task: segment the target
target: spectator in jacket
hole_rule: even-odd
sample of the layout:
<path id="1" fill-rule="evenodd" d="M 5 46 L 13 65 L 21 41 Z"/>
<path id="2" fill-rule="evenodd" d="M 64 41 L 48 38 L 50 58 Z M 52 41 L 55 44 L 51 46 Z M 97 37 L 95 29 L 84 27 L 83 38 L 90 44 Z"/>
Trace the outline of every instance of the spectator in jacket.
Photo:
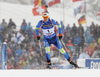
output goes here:
<path id="1" fill-rule="evenodd" d="M 99 45 L 100 43 L 100 36 L 99 34 L 98 43 Z"/>
<path id="2" fill-rule="evenodd" d="M 97 45 L 94 39 L 90 45 L 90 47 L 93 51 L 93 52 L 97 49 Z"/>
<path id="3" fill-rule="evenodd" d="M 13 66 L 10 60 L 7 65 L 7 69 L 14 69 L 14 64 Z"/>
<path id="4" fill-rule="evenodd" d="M 76 37 L 74 39 L 75 51 L 75 55 L 78 54 L 79 56 L 80 52 L 81 40 L 81 36 L 80 38 L 78 34 L 76 34 Z"/>
<path id="5" fill-rule="evenodd" d="M 18 48 L 15 52 L 16 55 L 18 55 L 18 57 L 22 57 L 23 51 L 19 45 Z"/>
<path id="6" fill-rule="evenodd" d="M 5 22 L 5 19 L 3 19 L 1 24 L 3 27 L 7 27 L 7 22 Z"/>
<path id="7" fill-rule="evenodd" d="M 72 29 L 71 30 L 71 34 L 72 36 L 76 36 L 77 32 L 77 28 L 74 22 Z"/>
<path id="8" fill-rule="evenodd" d="M 61 24 L 62 33 L 66 32 L 65 31 L 64 27 L 65 29 L 65 27 L 63 23 L 63 21 L 60 22 Z"/>
<path id="9" fill-rule="evenodd" d="M 75 38 L 74 39 L 74 44 L 78 45 L 79 47 L 81 43 L 81 39 L 78 34 L 77 34 Z"/>
<path id="10" fill-rule="evenodd" d="M 88 55 L 91 57 L 93 53 L 93 49 L 90 48 L 89 44 L 85 44 L 83 52 L 88 52 Z"/>
<path id="11" fill-rule="evenodd" d="M 100 33 L 100 25 L 97 30 L 97 36 L 99 39 Z"/>
<path id="12" fill-rule="evenodd" d="M 0 31 L 3 32 L 4 27 L 0 24 Z"/>
<path id="13" fill-rule="evenodd" d="M 63 39 L 65 39 L 64 42 L 67 43 L 68 43 L 68 41 L 72 39 L 69 33 L 68 33 L 66 37 Z"/>
<path id="14" fill-rule="evenodd" d="M 95 25 L 93 21 L 90 26 L 90 29 L 95 29 Z"/>
<path id="15" fill-rule="evenodd" d="M 26 31 L 27 24 L 24 18 L 23 21 L 21 25 L 21 30 L 24 35 Z"/>
<path id="16" fill-rule="evenodd" d="M 87 50 L 86 52 L 82 52 L 79 56 L 79 59 L 87 59 L 91 57 L 89 56 Z"/>
<path id="17" fill-rule="evenodd" d="M 4 39 L 4 37 L 1 31 L 0 34 L 0 43 L 2 43 Z"/>
<path id="18" fill-rule="evenodd" d="M 83 37 L 84 33 L 84 29 L 82 25 L 80 24 L 78 28 L 78 33 L 80 33 L 81 33 Z M 81 34 L 79 34 L 79 35 L 80 35 Z"/>
<path id="19" fill-rule="evenodd" d="M 25 64 L 24 69 L 30 69 L 30 66 L 28 61 L 26 61 L 26 66 Z"/>
<path id="20" fill-rule="evenodd" d="M 33 29 L 29 28 L 28 35 L 29 35 L 29 39 L 31 39 L 35 36 L 34 35 L 33 31 L 34 33 Z"/>
<path id="21" fill-rule="evenodd" d="M 68 32 L 69 34 L 71 29 L 69 23 L 66 28 L 68 29 Z"/>
<path id="22" fill-rule="evenodd" d="M 84 35 L 85 39 L 85 43 L 89 42 L 88 41 L 87 39 L 89 39 L 90 35 L 90 28 L 88 26 L 85 32 L 85 37 Z"/>
<path id="23" fill-rule="evenodd" d="M 72 40 L 69 40 L 67 45 L 65 45 L 69 47 L 68 48 L 72 51 L 70 52 L 74 53 L 74 47 L 71 41 Z"/>
<path id="24" fill-rule="evenodd" d="M 12 26 L 15 30 L 16 28 L 16 24 L 11 20 L 13 19 L 9 19 L 8 28 L 10 29 Z"/>
<path id="25" fill-rule="evenodd" d="M 30 30 L 28 29 L 32 29 L 32 28 L 30 21 L 26 27 L 26 31 Z"/>
<path id="26" fill-rule="evenodd" d="M 87 39 L 87 44 L 91 45 L 89 44 L 91 44 L 93 40 L 95 40 L 93 37 L 93 35 L 90 35 L 89 39 Z"/>

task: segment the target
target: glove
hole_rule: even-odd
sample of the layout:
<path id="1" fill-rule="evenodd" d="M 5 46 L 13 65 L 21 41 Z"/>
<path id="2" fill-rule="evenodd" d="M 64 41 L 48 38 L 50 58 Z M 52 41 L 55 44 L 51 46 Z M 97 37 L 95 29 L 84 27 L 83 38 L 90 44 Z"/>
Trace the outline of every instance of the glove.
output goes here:
<path id="1" fill-rule="evenodd" d="M 40 40 L 40 36 L 38 34 L 37 39 L 38 40 Z"/>
<path id="2" fill-rule="evenodd" d="M 62 34 L 59 34 L 59 38 L 61 41 L 62 37 Z"/>

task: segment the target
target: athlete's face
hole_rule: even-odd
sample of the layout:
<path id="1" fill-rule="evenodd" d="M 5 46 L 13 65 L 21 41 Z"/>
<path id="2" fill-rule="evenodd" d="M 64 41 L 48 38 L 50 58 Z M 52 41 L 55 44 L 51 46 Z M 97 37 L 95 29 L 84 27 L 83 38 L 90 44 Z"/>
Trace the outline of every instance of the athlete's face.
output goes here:
<path id="1" fill-rule="evenodd" d="M 43 18 L 46 23 L 48 20 L 48 18 Z"/>

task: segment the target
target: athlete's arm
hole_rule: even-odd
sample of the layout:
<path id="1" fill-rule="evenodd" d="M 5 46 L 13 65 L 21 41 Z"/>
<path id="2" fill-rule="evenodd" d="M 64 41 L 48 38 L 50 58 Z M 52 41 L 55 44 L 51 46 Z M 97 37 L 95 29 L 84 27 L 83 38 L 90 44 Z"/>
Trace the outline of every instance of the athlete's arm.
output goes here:
<path id="1" fill-rule="evenodd" d="M 36 32 L 36 36 L 40 35 L 39 34 L 38 28 L 41 26 L 42 20 L 41 21 L 40 20 L 36 26 L 35 30 Z"/>
<path id="2" fill-rule="evenodd" d="M 58 26 L 59 32 L 59 34 L 62 34 L 61 28 L 61 24 L 60 24 L 56 21 L 52 19 L 53 24 Z"/>

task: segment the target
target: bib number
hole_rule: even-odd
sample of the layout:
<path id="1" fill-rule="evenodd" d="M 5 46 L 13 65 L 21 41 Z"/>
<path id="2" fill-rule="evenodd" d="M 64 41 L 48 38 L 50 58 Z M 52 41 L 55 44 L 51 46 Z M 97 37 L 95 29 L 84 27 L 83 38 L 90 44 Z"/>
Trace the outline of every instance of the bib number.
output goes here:
<path id="1" fill-rule="evenodd" d="M 54 28 L 50 28 L 52 29 L 47 29 L 43 30 L 44 35 L 49 36 L 53 34 L 54 32 Z"/>

